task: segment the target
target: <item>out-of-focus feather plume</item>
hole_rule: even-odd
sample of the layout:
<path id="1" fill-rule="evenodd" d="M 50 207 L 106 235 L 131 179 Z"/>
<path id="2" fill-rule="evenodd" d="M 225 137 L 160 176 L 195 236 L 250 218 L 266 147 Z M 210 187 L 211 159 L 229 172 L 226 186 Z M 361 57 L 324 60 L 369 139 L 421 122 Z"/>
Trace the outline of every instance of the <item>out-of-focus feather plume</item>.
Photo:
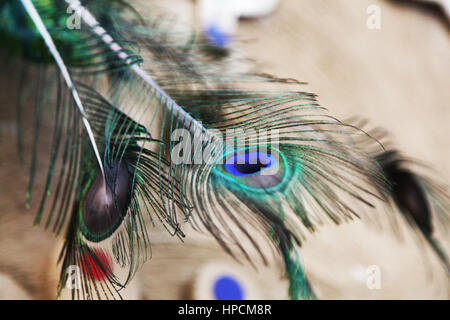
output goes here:
<path id="1" fill-rule="evenodd" d="M 380 150 L 373 140 L 365 139 L 358 139 L 354 141 L 372 154 L 382 170 L 384 175 L 389 183 L 389 188 L 380 190 L 386 200 L 388 220 L 394 228 L 394 232 L 398 235 L 397 225 L 398 213 L 403 217 L 412 229 L 422 235 L 450 274 L 450 267 L 446 252 L 436 238 L 436 228 L 448 233 L 450 218 L 448 211 L 450 207 L 450 199 L 447 186 L 437 182 L 430 168 L 417 160 L 407 157 L 394 148 L 390 139 L 389 132 L 378 127 L 367 130 L 370 136 L 383 143 L 385 150 Z M 368 121 L 360 118 L 351 118 L 345 121 L 354 124 L 361 128 L 368 127 Z"/>

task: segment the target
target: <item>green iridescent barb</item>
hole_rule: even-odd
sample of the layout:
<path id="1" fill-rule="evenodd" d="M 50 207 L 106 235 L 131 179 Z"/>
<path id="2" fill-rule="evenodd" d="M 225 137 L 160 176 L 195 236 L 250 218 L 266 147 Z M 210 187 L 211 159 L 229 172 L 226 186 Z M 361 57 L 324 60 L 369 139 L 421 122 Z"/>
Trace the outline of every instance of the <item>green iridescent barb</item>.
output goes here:
<path id="1" fill-rule="evenodd" d="M 290 250 L 282 246 L 282 252 L 284 260 L 286 272 L 288 273 L 289 283 L 289 297 L 293 300 L 313 300 L 317 298 L 307 278 L 304 270 L 302 269 L 298 252 L 294 250 Z"/>

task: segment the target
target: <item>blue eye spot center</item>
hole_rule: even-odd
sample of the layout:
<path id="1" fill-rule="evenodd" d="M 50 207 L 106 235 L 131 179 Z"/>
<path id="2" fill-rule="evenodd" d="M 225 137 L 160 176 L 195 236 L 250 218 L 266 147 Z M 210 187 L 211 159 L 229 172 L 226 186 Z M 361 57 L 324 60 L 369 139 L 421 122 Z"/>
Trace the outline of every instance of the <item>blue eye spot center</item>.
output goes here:
<path id="1" fill-rule="evenodd" d="M 239 283 L 236 279 L 230 276 L 221 276 L 217 278 L 214 284 L 214 295 L 216 300 L 244 300 L 244 294 L 243 289 Z"/>
<path id="2" fill-rule="evenodd" d="M 273 165 L 275 160 L 271 154 L 260 152 L 247 152 L 243 154 L 237 154 L 231 157 L 226 160 L 225 167 L 227 171 L 235 176 L 241 177 L 250 175 L 258 173 L 264 170 L 269 168 Z"/>

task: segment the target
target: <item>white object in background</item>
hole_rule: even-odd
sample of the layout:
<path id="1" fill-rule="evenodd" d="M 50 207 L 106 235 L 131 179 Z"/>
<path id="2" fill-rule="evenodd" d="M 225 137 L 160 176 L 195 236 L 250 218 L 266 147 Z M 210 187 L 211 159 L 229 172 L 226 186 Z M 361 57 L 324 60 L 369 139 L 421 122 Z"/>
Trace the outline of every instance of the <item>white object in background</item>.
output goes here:
<path id="1" fill-rule="evenodd" d="M 355 264 L 349 269 L 349 273 L 351 277 L 360 282 L 365 283 L 367 279 L 367 273 L 366 269 L 363 265 L 359 264 Z"/>
<path id="2" fill-rule="evenodd" d="M 249 18 L 255 18 L 264 16 L 268 15 L 274 11 L 277 7 L 279 3 L 279 0 L 228 0 L 232 2 L 238 12 L 240 17 Z"/>
<path id="3" fill-rule="evenodd" d="M 220 47 L 226 47 L 232 36 L 236 31 L 238 24 L 239 17 L 250 18 L 254 18 L 264 16 L 273 12 L 276 8 L 278 6 L 279 0 L 198 0 L 197 6 L 198 10 L 198 16 L 200 20 L 202 29 L 209 41 L 213 44 Z"/>

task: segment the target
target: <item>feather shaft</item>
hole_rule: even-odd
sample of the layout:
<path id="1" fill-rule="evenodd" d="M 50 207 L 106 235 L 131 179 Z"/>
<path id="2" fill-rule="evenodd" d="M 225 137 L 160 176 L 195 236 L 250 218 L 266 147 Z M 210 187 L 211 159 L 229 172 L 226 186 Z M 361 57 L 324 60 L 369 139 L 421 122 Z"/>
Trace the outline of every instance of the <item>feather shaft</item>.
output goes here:
<path id="1" fill-rule="evenodd" d="M 166 100 L 165 106 L 174 108 L 179 120 L 183 122 L 186 128 L 193 128 L 193 132 L 204 132 L 207 139 L 214 138 L 214 134 L 206 129 L 200 122 L 195 119 L 173 100 L 152 78 L 148 73 L 137 65 L 134 64 L 129 67 L 140 78 L 157 92 L 162 97 Z M 104 43 L 107 44 L 112 51 L 117 53 L 118 57 L 126 62 L 130 57 L 117 42 L 114 41 L 113 37 L 109 35 L 87 8 L 83 7 L 79 0 L 65 0 L 70 7 L 74 9 L 76 14 L 83 20 Z"/>
<path id="2" fill-rule="evenodd" d="M 81 114 L 83 123 L 85 127 L 91 143 L 104 179 L 105 177 L 103 165 L 94 136 L 92 129 L 87 119 L 83 105 L 77 91 L 74 86 L 68 70 L 60 54 L 56 47 L 54 42 L 39 14 L 31 1 L 32 0 L 21 0 L 22 3 L 25 9 L 36 26 L 55 60 L 70 91 L 77 106 Z"/>

